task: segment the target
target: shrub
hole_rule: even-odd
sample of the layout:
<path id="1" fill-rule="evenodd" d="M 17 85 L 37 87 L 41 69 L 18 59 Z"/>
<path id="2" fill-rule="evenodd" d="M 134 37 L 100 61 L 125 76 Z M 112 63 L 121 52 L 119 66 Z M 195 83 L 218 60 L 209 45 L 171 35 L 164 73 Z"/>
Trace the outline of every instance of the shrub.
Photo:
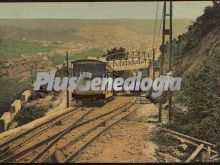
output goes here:
<path id="1" fill-rule="evenodd" d="M 161 130 L 158 130 L 154 132 L 154 134 L 151 139 L 155 144 L 168 146 L 173 145 L 171 146 L 176 146 L 178 143 L 178 141 L 174 139 L 171 139 L 165 132 Z"/>
<path id="2" fill-rule="evenodd" d="M 20 126 L 28 123 L 39 118 L 44 116 L 47 111 L 45 108 L 41 107 L 31 106 L 27 106 L 29 107 L 26 107 L 19 111 L 16 115 L 14 119 L 14 120 L 18 122 L 18 126 Z"/>
<path id="3" fill-rule="evenodd" d="M 1 90 L 0 99 L 0 116 L 5 112 L 9 110 L 10 109 L 10 105 L 18 96 L 21 91 L 19 84 L 14 80 L 6 79 L 7 78 L 4 78 L 0 79 L 0 92 Z"/>
<path id="4" fill-rule="evenodd" d="M 188 111 L 186 114 L 174 113 L 175 122 L 172 127 L 174 129 L 183 133 L 208 141 L 215 143 L 215 142 L 220 140 L 220 97 L 219 97 L 215 87 L 220 81 L 220 66 L 219 68 L 220 60 L 220 53 L 215 53 L 209 56 L 204 64 L 200 69 L 196 71 L 185 80 L 182 87 L 182 92 L 178 93 L 176 99 L 183 104 L 188 107 Z"/>

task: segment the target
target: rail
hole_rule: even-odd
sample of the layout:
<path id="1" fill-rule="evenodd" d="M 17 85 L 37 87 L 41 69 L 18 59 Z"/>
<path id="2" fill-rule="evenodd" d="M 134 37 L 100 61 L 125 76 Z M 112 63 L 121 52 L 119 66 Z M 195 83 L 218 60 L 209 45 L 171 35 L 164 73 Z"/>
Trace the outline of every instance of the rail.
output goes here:
<path id="1" fill-rule="evenodd" d="M 67 135 L 67 136 L 73 132 L 77 129 L 81 129 L 83 127 L 87 127 L 86 124 L 93 123 L 91 126 L 96 125 L 96 128 L 105 123 L 106 118 L 110 118 L 114 116 L 116 117 L 134 104 L 133 100 L 130 104 L 122 104 L 118 107 L 109 111 L 105 112 L 100 111 L 101 114 L 97 114 L 93 117 L 85 117 L 95 110 L 95 108 L 86 111 L 79 108 L 71 111 L 75 113 L 66 112 L 65 115 L 57 116 L 54 120 L 50 120 L 45 123 L 38 126 L 19 135 L 1 144 L 0 147 L 1 151 L 0 156 L 0 162 L 6 163 L 13 162 L 20 162 L 25 160 L 25 162 L 44 162 L 45 155 L 47 156 L 48 151 L 56 145 L 63 137 Z M 60 131 L 54 133 L 52 132 L 50 136 L 46 137 L 41 136 L 40 141 L 37 135 L 40 135 L 47 131 L 55 125 L 61 128 L 62 124 L 61 120 L 65 120 L 69 115 L 73 116 L 74 114 L 82 110 L 83 113 L 81 113 L 76 117 L 74 119 L 73 123 L 71 123 Z M 30 154 L 34 156 L 26 156 Z M 32 139 L 34 143 L 32 145 Z M 97 126 L 97 122 L 99 123 Z M 72 142 L 68 143 L 69 144 Z"/>
<path id="2" fill-rule="evenodd" d="M 201 159 L 205 159 L 202 161 L 210 161 L 211 159 L 211 157 L 215 157 L 218 156 L 218 152 L 216 150 L 213 150 L 213 148 L 215 149 L 217 146 L 209 142 L 193 137 L 171 130 L 159 127 L 159 128 L 167 133 L 174 138 L 181 141 L 183 143 L 187 143 L 191 145 L 196 146 L 196 149 L 189 157 L 185 162 L 192 162 L 201 152 Z M 205 152 L 202 151 L 206 150 L 205 151 Z"/>

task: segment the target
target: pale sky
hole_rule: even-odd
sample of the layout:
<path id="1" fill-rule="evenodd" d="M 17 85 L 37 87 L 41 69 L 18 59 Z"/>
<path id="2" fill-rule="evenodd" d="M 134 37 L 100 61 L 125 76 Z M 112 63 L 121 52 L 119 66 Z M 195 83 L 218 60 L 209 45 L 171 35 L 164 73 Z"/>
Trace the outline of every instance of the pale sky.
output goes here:
<path id="1" fill-rule="evenodd" d="M 53 2 L 51 3 L 0 3 L 0 18 L 48 18 L 71 19 L 115 19 L 119 18 L 142 19 L 155 19 L 156 15 L 156 10 L 157 2 L 58 2 Z M 184 2 L 173 2 L 173 18 L 185 18 L 194 19 L 203 13 L 204 7 L 212 5 L 212 1 L 192 1 Z M 162 13 L 163 2 L 159 2 L 159 18 L 161 17 Z"/>

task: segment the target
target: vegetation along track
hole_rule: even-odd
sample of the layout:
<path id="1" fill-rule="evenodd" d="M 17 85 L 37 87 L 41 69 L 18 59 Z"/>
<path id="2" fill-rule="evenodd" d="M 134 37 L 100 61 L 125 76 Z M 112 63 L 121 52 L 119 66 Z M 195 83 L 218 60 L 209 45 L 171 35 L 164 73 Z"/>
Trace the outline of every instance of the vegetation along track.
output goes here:
<path id="1" fill-rule="evenodd" d="M 45 155 L 48 156 L 49 150 L 55 146 L 55 147 L 59 144 L 63 144 L 59 142 L 63 139 L 65 143 L 65 139 L 64 137 L 71 133 L 72 131 L 77 130 L 77 128 L 85 132 L 84 128 L 81 127 L 89 123 L 101 122 L 102 119 L 103 121 L 105 116 L 106 117 L 124 108 L 124 109 L 128 109 L 130 104 L 130 100 L 121 104 L 122 106 L 110 111 L 108 109 L 107 113 L 102 113 L 102 114 L 95 117 L 89 117 L 89 114 L 95 110 L 95 109 L 84 111 L 86 113 L 80 115 L 80 119 L 78 115 L 77 121 L 76 119 L 75 121 L 76 117 L 72 123 L 71 121 L 71 125 L 60 131 L 55 133 L 50 136 L 48 136 L 42 140 L 36 141 L 38 142 L 25 148 L 18 146 L 20 145 L 16 146 L 20 149 L 16 150 L 11 150 L 11 152 L 4 152 L 6 157 L 1 158 L 0 162 L 40 162 L 45 161 Z M 100 112 L 105 111 L 104 108 L 100 108 L 101 110 Z M 114 105 L 116 103 L 110 103 Z M 53 153 L 57 149 L 54 149 Z"/>

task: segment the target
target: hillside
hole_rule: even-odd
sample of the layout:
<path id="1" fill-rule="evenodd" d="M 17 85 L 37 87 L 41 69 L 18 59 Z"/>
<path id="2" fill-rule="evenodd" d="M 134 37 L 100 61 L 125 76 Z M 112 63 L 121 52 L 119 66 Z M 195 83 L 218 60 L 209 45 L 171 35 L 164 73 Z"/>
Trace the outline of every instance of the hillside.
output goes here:
<path id="1" fill-rule="evenodd" d="M 174 101 L 173 120 L 171 124 L 167 125 L 167 127 L 191 136 L 216 144 L 220 146 L 220 108 L 220 48 L 220 4 L 216 4 L 216 5 L 205 8 L 204 14 L 197 18 L 195 22 L 189 27 L 187 32 L 179 36 L 173 40 L 174 48 L 173 57 L 174 55 L 174 71 L 176 76 L 183 77 L 183 83 L 182 81 L 181 91 L 174 94 Z M 166 56 L 167 59 L 169 51 L 168 49 Z"/>
<path id="2" fill-rule="evenodd" d="M 104 25 L 108 26 L 117 25 L 122 26 L 128 29 L 129 30 L 134 31 L 138 33 L 147 35 L 152 34 L 154 27 L 155 20 L 133 19 L 110 19 L 106 20 L 100 19 L 51 19 L 0 19 L 0 27 L 11 27 L 16 27 L 28 30 L 39 29 L 47 31 L 73 31 L 71 32 L 76 31 L 83 27 L 93 25 Z M 191 25 L 192 20 L 186 19 L 176 19 L 173 21 L 174 31 L 174 36 L 176 36 L 186 31 L 186 26 L 187 28 L 190 23 Z M 158 24 L 160 24 L 161 20 L 158 20 Z"/>
<path id="3" fill-rule="evenodd" d="M 61 53 L 68 49 L 72 55 L 81 51 L 87 50 L 93 48 L 99 48 L 105 51 L 112 48 L 121 46 L 126 48 L 128 50 L 137 51 L 135 50 L 147 51 L 145 50 L 151 51 L 152 47 L 152 43 L 154 27 L 155 20 L 147 20 L 125 19 L 103 20 L 82 20 L 48 19 L 0 19 L 0 38 L 4 50 L 4 40 L 16 40 L 19 42 L 32 42 L 50 45 L 56 43 L 60 43 L 57 48 L 53 46 L 53 49 L 50 51 L 55 51 Z M 174 36 L 177 36 L 182 33 L 186 32 L 187 27 L 191 24 L 191 20 L 185 19 L 177 19 L 173 21 L 174 23 Z M 158 28 L 157 34 L 159 31 L 159 25 L 161 24 L 161 20 L 157 20 Z M 4 53 L 0 54 L 1 59 L 6 56 Z M 17 56 L 21 51 L 15 52 L 13 53 Z M 42 48 L 38 51 L 42 53 Z M 157 50 L 158 55 L 160 50 Z"/>
<path id="4" fill-rule="evenodd" d="M 195 48 L 192 49 L 188 52 L 183 55 L 182 58 L 178 59 L 176 63 L 175 70 L 177 75 L 182 75 L 185 79 L 185 77 L 189 77 L 192 73 L 200 68 L 202 68 L 205 61 L 207 61 L 207 58 L 211 56 L 215 53 L 220 53 L 220 25 L 213 30 L 211 31 L 205 36 L 203 38 L 198 44 Z"/>

